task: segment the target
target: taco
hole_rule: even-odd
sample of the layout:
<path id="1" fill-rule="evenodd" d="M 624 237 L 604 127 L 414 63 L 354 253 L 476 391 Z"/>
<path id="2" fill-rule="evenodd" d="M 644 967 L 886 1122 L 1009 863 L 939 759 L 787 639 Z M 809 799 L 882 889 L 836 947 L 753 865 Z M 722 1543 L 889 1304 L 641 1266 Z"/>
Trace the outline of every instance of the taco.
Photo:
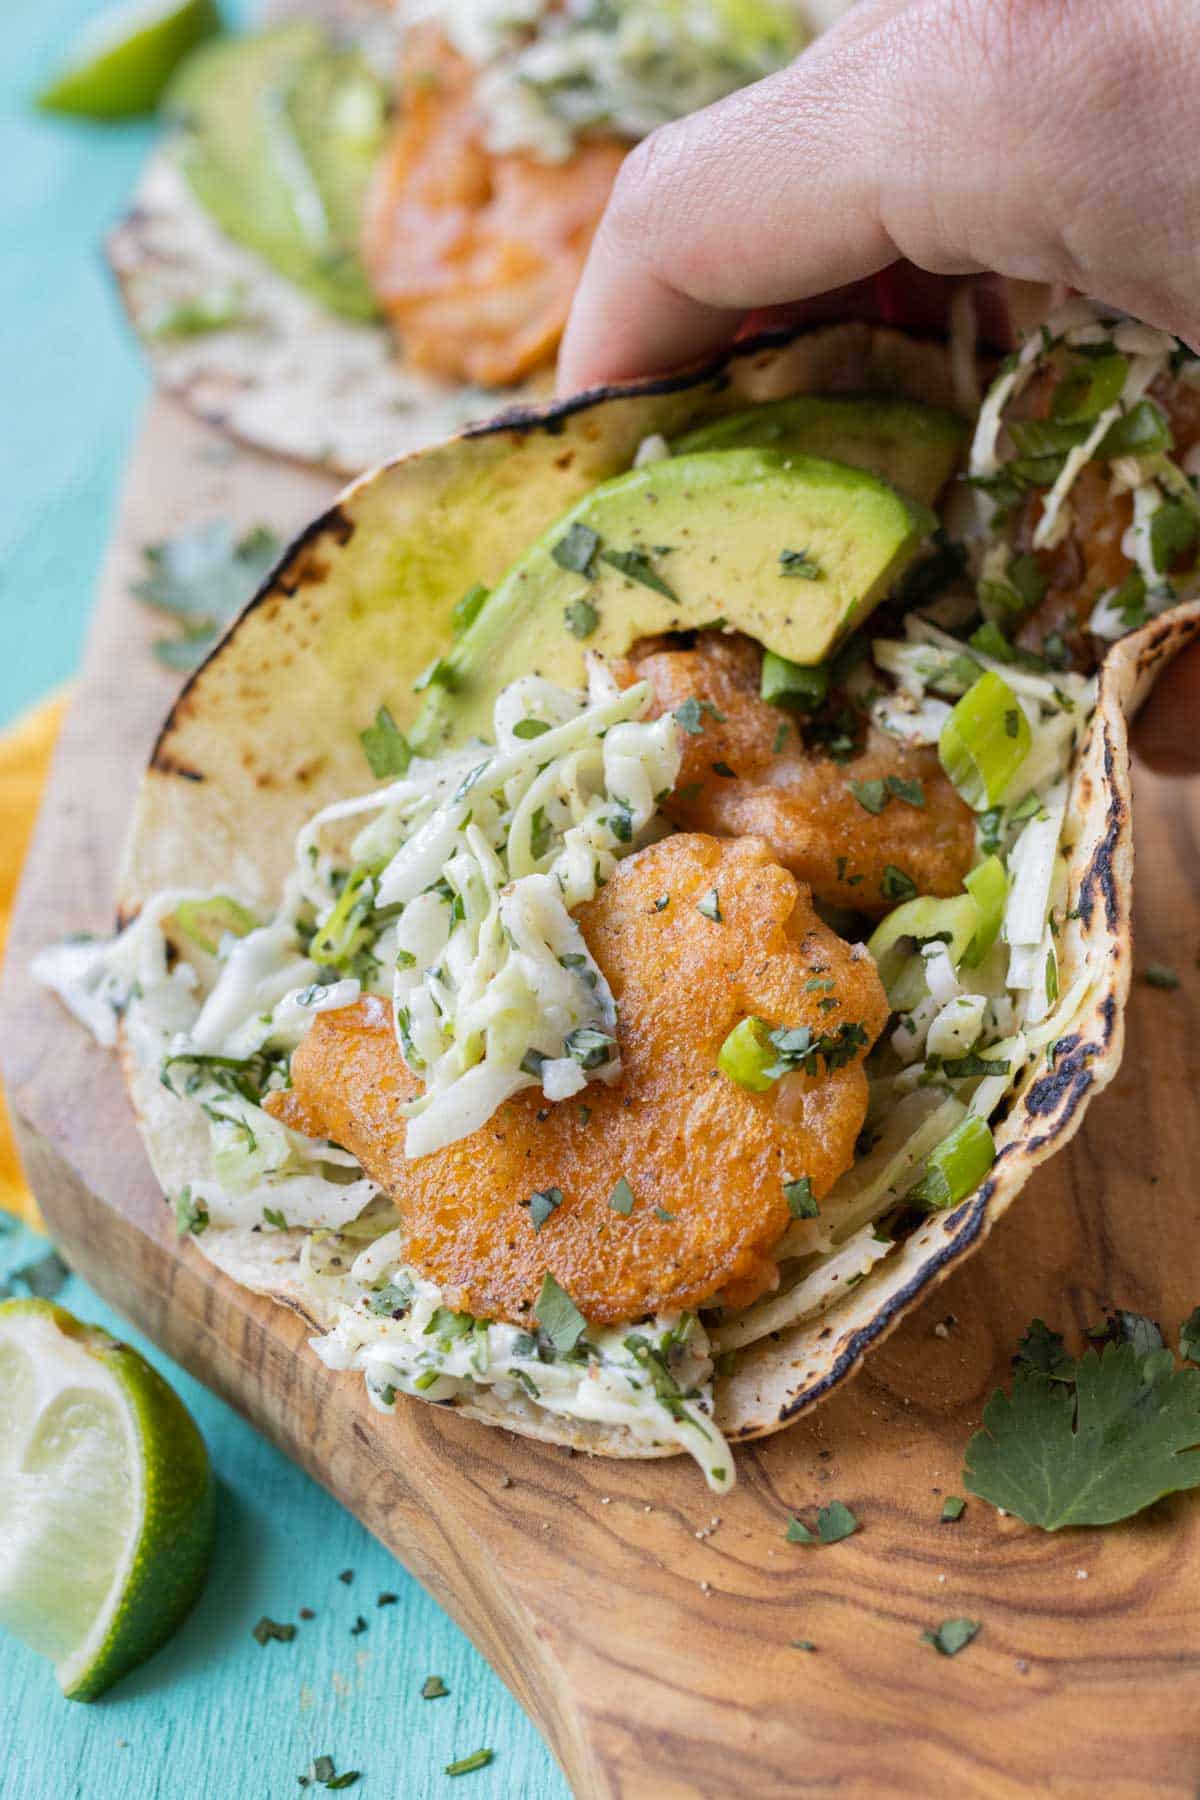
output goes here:
<path id="1" fill-rule="evenodd" d="M 486 0 L 486 4 L 395 7 L 372 0 L 313 0 L 264 32 L 207 43 L 185 62 L 164 102 L 172 136 L 150 162 L 130 213 L 111 237 L 108 252 L 130 316 L 163 386 L 205 418 L 253 445 L 355 474 L 384 459 L 438 440 L 513 400 L 546 393 L 573 290 L 617 171 L 629 147 L 656 127 L 784 66 L 819 25 L 844 9 L 833 0 L 604 0 Z"/>
<path id="2" fill-rule="evenodd" d="M 122 1056 L 149 1155 L 182 1227 L 228 1275 L 301 1311 L 328 1366 L 361 1372 L 382 1414 L 417 1396 L 533 1437 L 619 1457 L 692 1452 L 716 1489 L 734 1479 L 730 1445 L 780 1428 L 829 1393 L 913 1304 L 971 1252 L 1117 1069 L 1130 967 L 1131 835 L 1126 720 L 1172 653 L 1196 634 L 1200 360 L 1164 334 L 1076 301 L 998 370 L 981 406 L 959 411 L 946 349 L 854 323 L 739 349 L 701 372 L 597 394 L 487 426 L 363 478 L 304 533 L 170 712 L 143 783 L 124 867 L 120 937 L 46 951 L 38 971 Z"/>

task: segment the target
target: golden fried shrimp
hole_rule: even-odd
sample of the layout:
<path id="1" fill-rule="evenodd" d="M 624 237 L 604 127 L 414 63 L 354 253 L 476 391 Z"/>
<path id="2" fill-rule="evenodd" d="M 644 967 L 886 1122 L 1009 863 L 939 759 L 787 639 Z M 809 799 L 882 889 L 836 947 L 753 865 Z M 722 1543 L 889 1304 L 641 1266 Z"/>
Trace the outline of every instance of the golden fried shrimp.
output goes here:
<path id="1" fill-rule="evenodd" d="M 402 107 L 367 205 L 362 252 L 375 292 L 402 341 L 404 357 L 411 366 L 449 379 L 495 386 L 513 383 L 552 361 L 591 239 L 627 147 L 612 139 L 585 140 L 563 164 L 546 164 L 527 154 L 494 154 L 487 150 L 474 95 L 476 72 L 433 27 L 408 38 L 401 68 Z"/>
<path id="2" fill-rule="evenodd" d="M 399 1054 L 386 1005 L 375 999 L 317 1017 L 292 1060 L 292 1091 L 269 1096 L 269 1110 L 306 1135 L 331 1138 L 353 1152 L 394 1199 L 404 1223 L 407 1261 L 445 1290 L 449 1306 L 493 1319 L 528 1323 L 548 1269 L 590 1322 L 608 1324 L 703 1305 L 719 1293 L 730 1303 L 745 1304 L 778 1281 L 773 1250 L 791 1220 L 783 1182 L 806 1175 L 819 1199 L 851 1163 L 868 1101 L 862 1059 L 886 1023 L 887 1000 L 870 955 L 839 940 L 814 914 L 808 894 L 760 842 L 678 834 L 622 861 L 607 887 L 576 916 L 617 1001 L 623 1069 L 616 1085 L 592 1082 L 578 1101 L 549 1105 L 534 1088 L 519 1094 L 469 1138 L 409 1163 L 398 1103 L 418 1090 Z M 764 1094 L 750 1093 L 717 1070 L 717 1055 L 729 1031 L 750 1014 L 777 1026 L 809 1026 L 814 1042 L 836 1043 L 840 1026 L 858 1025 L 842 1053 L 786 1075 Z M 562 1199 L 536 1233 L 531 1223 L 530 1197 L 553 1189 Z M 609 1203 L 622 1178 L 634 1197 L 627 1217 Z M 719 920 L 696 907 L 716 890 Z"/>
<path id="3" fill-rule="evenodd" d="M 908 876 L 920 892 L 944 896 L 957 892 L 974 856 L 973 816 L 942 771 L 935 749 L 905 746 L 884 732 L 868 727 L 862 747 L 842 762 L 805 745 L 802 726 L 789 713 L 760 700 L 761 650 L 746 637 L 705 632 L 691 650 L 669 648 L 670 639 L 638 646 L 617 678 L 651 682 L 655 712 L 677 711 L 691 698 L 700 703 L 699 730 L 683 734 L 683 762 L 675 791 L 662 810 L 679 825 L 732 837 L 754 835 L 765 839 L 780 862 L 808 885 L 819 899 L 874 915 L 890 910 L 903 887 L 888 870 Z M 892 794 L 876 813 L 856 799 L 853 786 L 890 777 L 916 785 L 924 803 L 916 806 Z"/>
<path id="4" fill-rule="evenodd" d="M 1120 587 L 1134 566 L 1121 546 L 1134 514 L 1129 493 L 1113 494 L 1110 467 L 1090 462 L 1079 471 L 1069 493 L 1071 528 L 1055 549 L 1036 552 L 1038 565 L 1048 584 L 1044 597 L 1015 634 L 1019 646 L 1043 655 L 1052 639 L 1061 639 L 1075 668 L 1093 668 L 1095 661 L 1086 634 L 1089 618 L 1102 593 Z M 1177 460 L 1200 442 L 1200 392 L 1175 380 L 1159 380 L 1150 395 L 1164 409 L 1170 422 Z M 1040 493 L 1029 497 L 1021 517 L 1016 544 L 1018 552 L 1029 553 L 1044 501 Z M 1043 382 L 1037 390 L 1030 409 L 1032 416 L 1048 416 L 1054 382 Z"/>

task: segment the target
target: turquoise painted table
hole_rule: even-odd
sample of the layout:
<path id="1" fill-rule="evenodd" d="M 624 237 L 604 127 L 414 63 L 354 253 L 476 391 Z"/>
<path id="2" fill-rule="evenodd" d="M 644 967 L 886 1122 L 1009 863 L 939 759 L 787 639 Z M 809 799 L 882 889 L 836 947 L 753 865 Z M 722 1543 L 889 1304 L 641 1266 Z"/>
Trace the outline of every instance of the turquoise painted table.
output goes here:
<path id="1" fill-rule="evenodd" d="M 189 1800 L 199 1796 L 291 1796 L 317 1754 L 364 1773 L 354 1793 L 405 1800 L 449 1794 L 468 1800 L 565 1800 L 567 1788 L 536 1732 L 465 1638 L 393 1559 L 352 1518 L 229 1410 L 139 1338 L 80 1282 L 72 1280 L 60 1299 L 82 1317 L 100 1321 L 145 1349 L 182 1394 L 206 1435 L 219 1483 L 218 1546 L 212 1575 L 198 1611 L 161 1654 L 94 1707 L 70 1705 L 59 1697 L 49 1667 L 0 1633 L 0 1712 L 5 1722 L 0 1794 L 31 1800 Z M 101 233 L 119 210 L 153 134 L 150 127 L 91 128 L 40 118 L 27 101 L 79 24 L 99 9 L 89 0 L 9 0 L 0 66 L 0 344 L 0 606 L 5 654 L 0 659 L 0 722 L 72 674 L 120 475 L 146 391 L 145 377 L 122 325 L 98 250 Z M 39 1241 L 21 1230 L 0 1235 L 0 1280 L 37 1253 Z M 258 1647 L 250 1632 L 262 1614 L 299 1625 L 295 1640 Z M 491 1767 L 457 1781 L 443 1776 L 444 1765 L 486 1745 L 496 1752 Z M 431 1672 L 443 1676 L 449 1697 L 424 1702 L 420 1685 Z"/>

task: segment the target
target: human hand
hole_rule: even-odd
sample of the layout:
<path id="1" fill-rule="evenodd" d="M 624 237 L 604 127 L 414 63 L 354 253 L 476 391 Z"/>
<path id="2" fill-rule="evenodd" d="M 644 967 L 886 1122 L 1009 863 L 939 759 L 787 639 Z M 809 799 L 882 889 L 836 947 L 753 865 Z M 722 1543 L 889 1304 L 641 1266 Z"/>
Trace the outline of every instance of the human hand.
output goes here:
<path id="1" fill-rule="evenodd" d="M 787 70 L 652 135 L 624 163 L 577 292 L 559 364 L 559 392 L 682 366 L 732 340 L 750 312 L 808 301 L 906 260 L 943 276 L 984 272 L 1076 287 L 1200 345 L 1200 159 L 1200 41 L 1192 0 L 863 0 Z M 1200 655 L 1183 655 L 1164 676 L 1134 738 L 1141 755 L 1160 770 L 1200 769 Z"/>
<path id="2" fill-rule="evenodd" d="M 863 0 L 788 69 L 651 135 L 625 159 L 573 305 L 560 360 L 560 392 L 679 366 L 732 339 L 748 310 L 803 300 L 870 275 L 902 258 L 944 275 L 994 271 L 1010 277 L 1069 284 L 1199 343 L 1200 339 L 1200 165 L 1193 148 L 1200 131 L 1200 41 L 1192 0 Z"/>

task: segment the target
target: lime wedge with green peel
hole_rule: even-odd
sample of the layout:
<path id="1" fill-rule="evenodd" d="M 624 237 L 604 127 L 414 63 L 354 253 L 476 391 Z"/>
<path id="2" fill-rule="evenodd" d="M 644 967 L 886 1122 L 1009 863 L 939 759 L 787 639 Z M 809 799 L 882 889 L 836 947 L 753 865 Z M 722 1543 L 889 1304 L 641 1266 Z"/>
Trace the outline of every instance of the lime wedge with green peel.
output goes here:
<path id="1" fill-rule="evenodd" d="M 45 110 L 100 119 L 119 119 L 153 112 L 177 66 L 198 44 L 221 31 L 221 21 L 215 0 L 139 0 L 138 4 L 109 10 L 91 23 L 72 50 L 65 68 L 38 96 L 38 105 Z"/>
<path id="2" fill-rule="evenodd" d="M 188 1412 L 162 1378 L 137 1352 L 47 1301 L 31 1298 L 0 1303 L 0 1624 L 53 1662 L 66 1697 L 90 1701 L 146 1658 L 171 1635 L 200 1594 L 214 1531 L 212 1478 L 205 1446 Z"/>

